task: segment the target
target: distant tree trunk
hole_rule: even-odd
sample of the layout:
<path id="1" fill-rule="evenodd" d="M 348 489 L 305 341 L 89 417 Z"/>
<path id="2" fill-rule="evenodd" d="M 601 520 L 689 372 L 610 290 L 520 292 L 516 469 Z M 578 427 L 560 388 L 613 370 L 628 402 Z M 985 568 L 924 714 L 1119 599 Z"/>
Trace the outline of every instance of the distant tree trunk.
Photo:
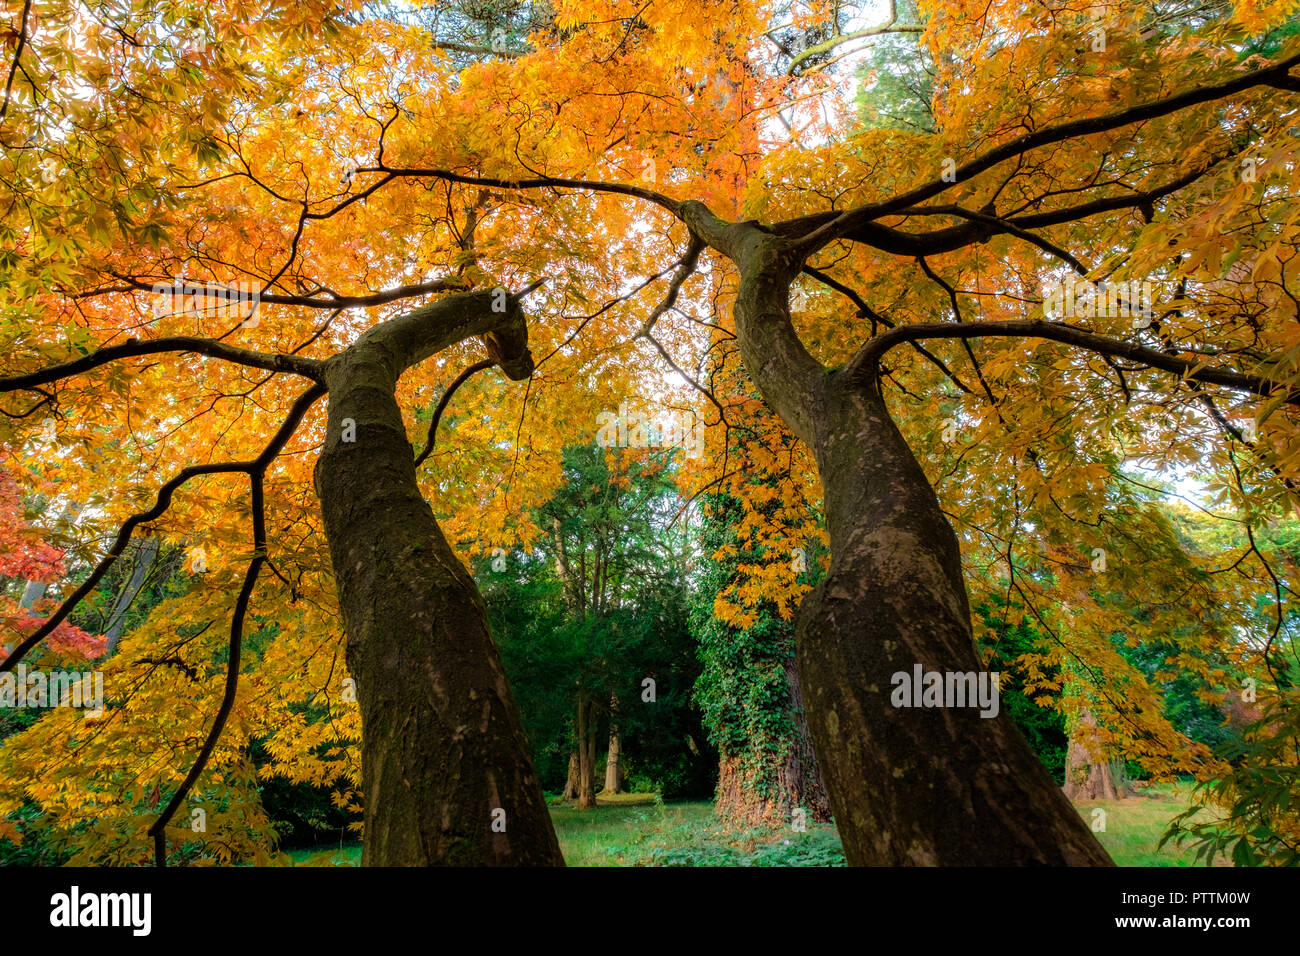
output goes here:
<path id="1" fill-rule="evenodd" d="M 789 696 L 790 717 L 794 727 L 794 744 L 783 776 L 791 790 L 793 805 L 805 808 L 811 819 L 823 822 L 830 822 L 832 814 L 820 763 L 814 750 L 813 741 L 804 707 L 803 695 L 795 657 L 793 655 L 786 661 L 786 679 Z"/>
<path id="2" fill-rule="evenodd" d="M 578 809 L 592 809 L 596 807 L 595 792 L 595 741 L 594 714 L 586 693 L 582 692 L 578 697 L 576 729 L 578 741 L 579 768 Z"/>
<path id="3" fill-rule="evenodd" d="M 367 330 L 351 347 L 324 363 L 322 376 L 329 391 L 328 426 L 315 474 L 346 639 L 346 659 L 360 709 L 364 822 L 363 865 L 562 865 L 563 861 L 519 715 L 475 583 L 446 540 L 417 484 L 413 451 L 394 391 L 403 369 L 471 335 L 486 335 L 489 351 L 511 378 L 526 378 L 532 368 L 522 313 L 512 299 L 508 314 L 494 314 L 492 292 L 453 295 Z"/>
<path id="4" fill-rule="evenodd" d="M 620 752 L 621 742 L 617 726 L 611 725 L 609 736 L 604 785 L 602 792 L 608 794 L 614 794 L 621 792 L 620 765 Z"/>
<path id="5" fill-rule="evenodd" d="M 612 794 L 621 792 L 622 770 L 620 761 L 621 753 L 621 738 L 619 728 L 613 715 L 617 713 L 618 707 L 617 696 L 611 695 L 611 712 L 604 786 L 602 792 Z"/>
<path id="6" fill-rule="evenodd" d="M 20 601 L 20 608 L 24 610 L 30 610 L 44 595 L 48 587 L 47 583 L 34 580 L 30 580 L 26 582 Z"/>
<path id="7" fill-rule="evenodd" d="M 1123 799 L 1128 796 L 1123 777 L 1122 764 L 1109 760 L 1101 753 L 1095 739 L 1096 720 L 1087 708 L 1081 710 L 1073 724 L 1066 756 L 1064 795 L 1071 800 L 1108 800 Z"/>
<path id="8" fill-rule="evenodd" d="M 576 799 L 579 787 L 580 770 L 579 751 L 575 748 L 570 754 L 565 786 L 562 796 L 562 800 L 569 801 Z"/>
<path id="9" fill-rule="evenodd" d="M 144 586 L 147 575 L 156 558 L 159 546 L 157 536 L 149 535 L 143 539 L 136 553 L 136 561 L 130 578 L 121 591 L 111 616 L 109 626 L 106 632 L 106 655 L 110 656 L 115 653 L 121 636 L 125 628 L 126 614 Z"/>
<path id="10" fill-rule="evenodd" d="M 31 610 L 36 603 L 43 598 L 48 588 L 48 583 L 29 579 L 25 584 L 19 603 L 20 608 L 24 610 Z M 78 516 L 82 508 L 81 502 L 71 501 L 64 509 L 58 521 L 60 525 Z"/>

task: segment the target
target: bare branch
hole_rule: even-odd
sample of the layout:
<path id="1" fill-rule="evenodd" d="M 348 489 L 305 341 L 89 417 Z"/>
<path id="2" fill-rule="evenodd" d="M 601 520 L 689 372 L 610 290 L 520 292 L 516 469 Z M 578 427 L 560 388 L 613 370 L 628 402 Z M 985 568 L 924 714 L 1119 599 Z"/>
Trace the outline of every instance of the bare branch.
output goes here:
<path id="1" fill-rule="evenodd" d="M 25 0 L 22 12 L 13 60 L 8 75 L 3 98 L 3 102 L 0 106 L 0 120 L 5 119 L 11 100 L 12 90 L 15 79 L 18 72 L 22 55 L 27 41 L 28 21 L 32 5 L 32 0 Z"/>
<path id="2" fill-rule="evenodd" d="M 684 282 L 695 272 L 699 258 L 705 247 L 703 241 L 692 232 L 687 250 L 679 261 L 678 271 L 670 282 L 664 298 L 644 321 L 636 337 L 649 337 L 657 320 L 674 307 Z"/>
<path id="3" fill-rule="evenodd" d="M 166 826 L 205 768 L 233 707 L 237 693 L 242 646 L 242 630 L 249 603 L 262 565 L 266 560 L 266 547 L 263 475 L 259 471 L 250 473 L 254 530 L 254 555 L 245 574 L 232 614 L 225 683 L 222 700 L 210 729 L 187 775 L 147 832 L 154 840 L 156 867 L 166 867 Z"/>
<path id="4" fill-rule="evenodd" d="M 883 314 L 871 308 L 862 296 L 850 287 L 839 282 L 821 270 L 805 265 L 802 271 L 848 298 L 858 309 L 858 316 L 872 319 L 874 334 L 878 325 L 893 329 L 897 324 Z M 943 373 L 962 393 L 973 394 L 972 390 L 940 359 L 917 342 L 909 342 L 913 349 Z"/>
<path id="5" fill-rule="evenodd" d="M 154 840 L 156 866 L 166 866 L 166 826 L 203 771 L 219 738 L 234 704 L 238 685 L 243 623 L 262 564 L 267 561 L 267 541 L 265 515 L 264 480 L 266 469 L 293 434 L 308 410 L 325 392 L 324 385 L 317 384 L 298 398 L 275 435 L 262 452 L 247 469 L 250 480 L 254 554 L 247 570 L 232 613 L 226 680 L 221 704 L 210 729 L 188 774 L 148 831 Z"/>

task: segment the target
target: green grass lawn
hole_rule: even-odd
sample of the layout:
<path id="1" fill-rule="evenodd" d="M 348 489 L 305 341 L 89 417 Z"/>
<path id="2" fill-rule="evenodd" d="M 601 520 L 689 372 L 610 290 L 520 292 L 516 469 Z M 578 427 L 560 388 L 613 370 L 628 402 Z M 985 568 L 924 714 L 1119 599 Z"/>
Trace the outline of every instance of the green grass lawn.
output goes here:
<path id="1" fill-rule="evenodd" d="M 1159 784 L 1121 800 L 1080 801 L 1075 806 L 1091 827 L 1098 819 L 1092 812 L 1099 809 L 1104 811 L 1105 830 L 1097 833 L 1098 838 L 1118 865 L 1152 867 L 1181 866 L 1203 866 L 1190 847 L 1179 848 L 1171 842 L 1158 851 L 1156 847 L 1170 820 L 1190 806 L 1190 785 Z M 1230 865 L 1219 859 L 1215 865 Z"/>
<path id="2" fill-rule="evenodd" d="M 703 865 L 726 866 L 811 866 L 844 865 L 834 826 L 809 824 L 807 832 L 727 831 L 716 824 L 711 801 L 658 803 L 653 796 L 636 794 L 603 801 L 595 810 L 583 811 L 563 806 L 552 806 L 551 815 L 566 862 L 571 866 Z M 1156 846 L 1169 821 L 1189 805 L 1188 792 L 1173 785 L 1161 785 L 1124 800 L 1079 802 L 1076 807 L 1089 826 L 1100 819 L 1092 811 L 1105 811 L 1105 829 L 1096 834 L 1118 865 L 1125 866 L 1198 866 L 1191 850 L 1168 845 L 1157 852 Z M 296 866 L 358 865 L 360 844 L 345 844 L 341 849 L 288 851 Z"/>
<path id="3" fill-rule="evenodd" d="M 693 828 L 702 828 L 712 823 L 712 804 L 708 802 L 686 802 L 657 805 L 653 801 L 649 804 L 626 806 L 599 806 L 593 811 L 584 811 L 569 807 L 552 806 L 551 815 L 566 863 L 575 866 L 623 866 L 622 858 L 633 848 L 641 845 L 666 828 L 679 830 L 683 833 Z"/>

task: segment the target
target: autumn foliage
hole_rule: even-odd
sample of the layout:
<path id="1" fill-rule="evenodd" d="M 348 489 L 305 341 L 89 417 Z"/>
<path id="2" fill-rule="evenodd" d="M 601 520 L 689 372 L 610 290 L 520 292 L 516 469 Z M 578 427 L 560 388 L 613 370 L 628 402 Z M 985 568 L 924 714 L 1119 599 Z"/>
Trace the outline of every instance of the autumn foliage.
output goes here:
<path id="1" fill-rule="evenodd" d="M 675 204 L 695 199 L 726 221 L 808 233 L 937 182 L 943 188 L 814 247 L 790 287 L 790 319 L 806 350 L 830 370 L 845 367 L 873 335 L 912 325 L 1043 320 L 1045 286 L 1065 280 L 1153 285 L 1151 321 L 1089 312 L 1068 321 L 1182 363 L 1177 371 L 1035 335 L 908 338 L 881 356 L 881 392 L 959 539 L 966 583 L 981 647 L 1026 624 L 1044 639 L 1015 661 L 1015 682 L 1038 705 L 1095 717 L 1097 745 L 1157 777 L 1216 778 L 1228 764 L 1175 728 L 1164 711 L 1163 675 L 1194 674 L 1206 702 L 1227 708 L 1251 685 L 1282 697 L 1295 559 L 1264 532 L 1300 508 L 1300 299 L 1300 156 L 1294 75 L 1062 137 L 950 181 L 941 177 L 1028 135 L 1228 83 L 1294 57 L 1294 1 L 1240 0 L 1166 20 L 1159 4 L 925 0 L 899 41 L 926 78 L 909 105 L 923 124 L 893 122 L 876 77 L 838 72 L 831 52 L 802 57 L 771 37 L 834 37 L 838 4 L 718 0 L 561 0 L 520 34 L 504 12 L 504 45 L 484 26 L 472 55 L 440 42 L 439 3 L 391 9 L 331 0 L 108 3 L 95 15 L 68 1 L 8 3 L 0 14 L 0 50 L 19 63 L 0 108 L 0 371 L 9 379 L 120 347 L 121 356 L 0 396 L 0 576 L 48 585 L 48 596 L 29 608 L 0 596 L 3 644 L 28 636 L 99 560 L 122 525 L 186 467 L 257 459 L 308 384 L 290 369 L 145 344 L 202 337 L 251 354 L 328 359 L 380 322 L 453 292 L 526 288 L 534 373 L 525 385 L 485 370 L 457 388 L 418 480 L 450 542 L 466 562 L 542 539 L 533 517 L 561 483 L 563 448 L 595 439 L 600 411 L 685 414 L 705 428 L 704 456 L 678 455 L 674 476 L 697 524 L 711 492 L 738 502 L 732 541 L 699 560 L 737 563 L 712 605 L 718 622 L 745 629 L 767 608 L 790 621 L 814 579 L 793 552 L 830 564 L 815 456 L 763 402 L 741 360 L 733 312 L 741 280 L 735 262 L 688 232 Z M 154 851 L 146 831 L 190 768 L 224 693 L 229 620 L 253 552 L 248 478 L 223 472 L 188 479 L 144 529 L 190 554 L 186 594 L 161 602 L 103 667 L 109 707 L 102 721 L 57 709 L 0 746 L 0 816 L 36 806 L 44 833 L 82 863 L 146 863 Z M 275 859 L 274 832 L 256 796 L 259 777 L 330 787 L 339 807 L 360 808 L 360 719 L 348 693 L 337 594 L 312 473 L 326 434 L 325 402 L 313 406 L 265 472 L 266 565 L 249 600 L 242 671 L 231 717 L 192 795 L 208 809 L 205 835 L 178 815 L 166 833 L 179 858 L 216 862 Z M 396 388 L 414 454 L 427 446 L 438 400 L 484 348 L 466 340 L 412 367 Z M 100 658 L 103 642 L 64 622 L 44 645 L 63 661 Z M 159 296 L 156 284 L 252 288 L 257 312 L 234 313 L 215 295 Z M 1176 478 L 1203 482 L 1202 511 L 1172 512 L 1149 488 Z M 62 507 L 74 501 L 77 563 L 50 541 Z M 1267 388 L 1218 387 L 1196 375 L 1228 365 Z M 1158 644 L 1167 654 L 1146 674 L 1125 649 Z M 271 759 L 254 766 L 253 739 Z"/>

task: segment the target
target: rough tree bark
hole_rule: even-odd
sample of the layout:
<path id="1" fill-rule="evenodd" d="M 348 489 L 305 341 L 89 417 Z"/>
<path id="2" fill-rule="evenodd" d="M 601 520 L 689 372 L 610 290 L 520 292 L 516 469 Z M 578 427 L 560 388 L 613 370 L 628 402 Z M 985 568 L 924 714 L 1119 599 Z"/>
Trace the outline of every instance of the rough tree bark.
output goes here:
<path id="1" fill-rule="evenodd" d="M 566 778 L 566 782 L 562 797 L 563 801 L 571 801 L 576 799 L 579 786 L 579 758 L 577 750 L 573 750 L 570 754 Z"/>
<path id="2" fill-rule="evenodd" d="M 884 405 L 875 368 L 828 370 L 805 349 L 791 325 L 789 284 L 804 264 L 779 237 L 750 223 L 723 223 L 697 202 L 682 203 L 681 215 L 695 235 L 736 262 L 740 275 L 734 320 L 743 361 L 768 404 L 812 451 L 821 475 L 832 562 L 826 579 L 804 599 L 796 618 L 797 657 L 810 727 L 848 863 L 852 865 L 1108 865 L 1109 857 L 1005 715 L 984 719 L 976 708 L 897 708 L 891 705 L 892 675 L 913 670 L 975 672 L 983 670 L 974 645 L 957 540 L 928 481 Z"/>
<path id="3" fill-rule="evenodd" d="M 824 822 L 831 820 L 832 814 L 822 770 L 813 745 L 796 658 L 792 658 L 786 663 L 786 681 L 788 689 L 791 720 L 794 726 L 796 747 L 790 758 L 786 775 L 792 786 L 799 785 L 799 805 L 808 811 L 812 819 Z"/>
<path id="4" fill-rule="evenodd" d="M 356 688 L 362 723 L 362 787 L 365 795 L 363 865 L 562 865 L 562 858 L 516 707 L 473 580 L 450 548 L 417 485 L 413 456 L 393 390 L 402 371 L 451 344 L 474 335 L 484 335 L 491 355 L 511 379 L 527 378 L 532 368 L 523 313 L 512 296 L 505 314 L 491 310 L 501 295 L 485 292 L 452 296 L 367 331 L 351 347 L 327 361 L 322 374 L 329 391 L 328 431 L 315 474 L 347 638 L 346 660 Z"/>
<path id="5" fill-rule="evenodd" d="M 601 792 L 605 794 L 615 794 L 621 792 L 620 765 L 620 738 L 617 727 L 611 727 L 609 736 L 603 788 Z"/>

